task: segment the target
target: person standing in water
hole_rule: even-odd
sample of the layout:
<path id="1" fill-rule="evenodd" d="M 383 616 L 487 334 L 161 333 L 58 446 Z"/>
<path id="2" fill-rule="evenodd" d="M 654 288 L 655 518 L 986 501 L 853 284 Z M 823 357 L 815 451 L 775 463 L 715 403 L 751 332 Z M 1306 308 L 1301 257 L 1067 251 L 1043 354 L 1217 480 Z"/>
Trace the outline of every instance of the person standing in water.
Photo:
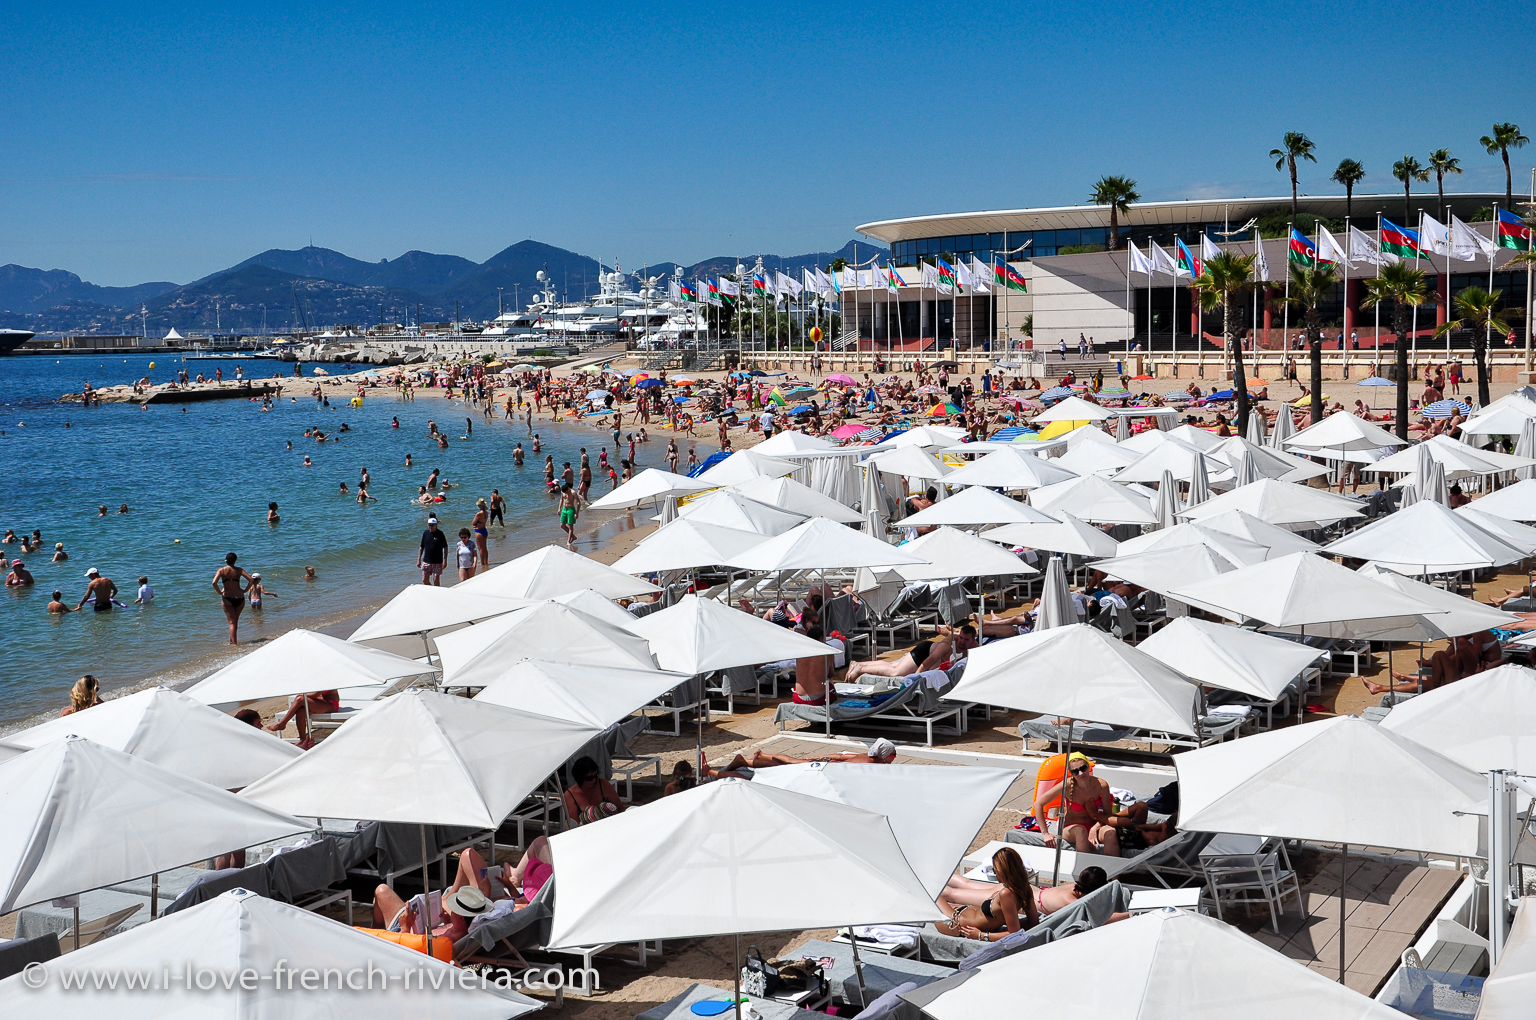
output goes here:
<path id="1" fill-rule="evenodd" d="M 472 521 L 471 527 L 478 553 L 479 563 L 482 567 L 489 566 L 488 549 L 488 537 L 489 511 L 487 503 L 484 499 L 478 499 L 476 503 L 476 512 Z"/>
<path id="2" fill-rule="evenodd" d="M 226 555 L 225 565 L 216 572 L 212 580 L 212 588 L 221 595 L 223 612 L 228 623 L 229 644 L 234 645 L 238 643 L 237 636 L 239 617 L 244 608 L 247 587 L 251 580 L 250 575 L 242 568 L 236 566 L 237 554 L 231 552 Z"/>
<path id="3" fill-rule="evenodd" d="M 568 549 L 574 550 L 576 545 L 576 531 L 575 526 L 579 510 L 580 498 L 569 480 L 562 482 L 560 489 L 559 504 L 559 519 L 562 530 L 566 532 Z"/>

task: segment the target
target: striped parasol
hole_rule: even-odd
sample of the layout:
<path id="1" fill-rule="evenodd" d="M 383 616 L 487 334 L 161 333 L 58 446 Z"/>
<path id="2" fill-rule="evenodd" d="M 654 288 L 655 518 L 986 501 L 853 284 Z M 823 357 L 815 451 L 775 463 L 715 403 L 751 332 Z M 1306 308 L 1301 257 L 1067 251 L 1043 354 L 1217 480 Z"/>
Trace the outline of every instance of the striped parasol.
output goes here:
<path id="1" fill-rule="evenodd" d="M 1470 414 L 1471 407 L 1466 403 L 1452 399 L 1444 399 L 1427 405 L 1420 410 L 1421 417 L 1428 419 L 1441 419 L 1448 418 L 1454 413 L 1458 413 L 1464 418 Z"/>

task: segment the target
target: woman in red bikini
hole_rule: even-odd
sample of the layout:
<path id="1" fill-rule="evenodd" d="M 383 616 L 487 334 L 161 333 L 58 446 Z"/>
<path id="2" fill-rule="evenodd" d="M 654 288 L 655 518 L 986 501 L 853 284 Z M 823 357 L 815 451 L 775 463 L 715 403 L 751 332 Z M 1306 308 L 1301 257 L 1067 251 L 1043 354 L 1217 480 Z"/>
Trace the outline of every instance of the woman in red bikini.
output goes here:
<path id="1" fill-rule="evenodd" d="M 1114 812 L 1114 800 L 1107 783 L 1091 775 L 1093 762 L 1080 752 L 1075 752 L 1068 758 L 1068 774 L 1064 782 L 1047 786 L 1040 793 L 1034 806 L 1034 818 L 1050 817 L 1044 812 L 1061 796 L 1066 800 L 1061 835 L 1079 853 L 1103 853 L 1110 856 L 1120 856 L 1119 838 L 1111 819 Z M 1044 834 L 1046 846 L 1055 846 L 1056 836 L 1053 831 Z"/>

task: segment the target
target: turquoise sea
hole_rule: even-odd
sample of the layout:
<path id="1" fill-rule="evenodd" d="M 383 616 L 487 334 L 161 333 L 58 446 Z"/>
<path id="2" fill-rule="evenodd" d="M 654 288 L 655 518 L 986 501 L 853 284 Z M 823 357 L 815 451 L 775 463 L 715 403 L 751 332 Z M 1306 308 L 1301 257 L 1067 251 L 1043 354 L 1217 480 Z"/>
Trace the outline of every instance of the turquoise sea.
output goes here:
<path id="1" fill-rule="evenodd" d="M 8 559 L 23 558 L 37 582 L 33 588 L 0 592 L 0 729 L 64 706 L 69 686 L 83 673 L 95 673 L 107 691 L 159 682 L 182 684 L 209 671 L 231 655 L 213 575 L 231 550 L 246 569 L 261 572 L 270 596 L 260 612 L 247 608 L 241 619 L 241 645 L 273 637 L 296 626 L 332 627 L 384 602 L 414 578 L 415 551 L 427 514 L 412 499 L 435 466 L 456 486 L 439 512 L 451 536 L 471 521 L 475 499 L 498 487 L 509 503 L 506 528 L 492 527 L 492 564 L 562 537 L 524 424 L 485 420 L 479 411 L 429 392 L 408 403 L 381 387 L 356 408 L 346 405 L 352 389 L 326 386 L 332 406 L 318 408 L 315 399 L 282 400 L 266 413 L 258 402 L 236 399 L 180 406 L 109 404 L 89 409 L 57 402 L 64 392 L 130 382 L 145 375 L 164 382 L 184 364 L 167 355 L 8 356 L 0 360 L 0 531 L 42 532 L 45 550 L 22 557 L 16 545 L 2 546 Z M 126 609 L 52 616 L 45 609 L 55 588 L 74 606 L 85 591 L 84 571 L 93 565 L 116 582 Z M 601 437 L 593 428 L 535 420 L 535 428 L 558 466 L 588 447 L 595 467 Z M 633 521 L 582 515 L 583 552 Z M 258 360 L 242 362 L 250 376 L 292 375 L 293 365 Z M 338 484 L 353 492 L 366 465 L 377 502 L 360 507 Z M 233 362 L 186 361 L 189 374 L 233 374 Z M 149 607 L 133 606 L 138 577 L 148 575 L 156 597 Z M 318 443 L 302 435 L 312 425 L 336 436 L 343 421 L 352 429 L 336 442 Z M 446 451 L 425 439 L 430 418 L 451 438 Z M 524 468 L 515 468 L 510 451 L 518 440 L 528 453 Z M 642 465 L 662 458 L 654 441 L 638 455 Z M 267 525 L 267 503 L 280 504 L 281 523 Z M 49 562 L 57 541 L 64 542 L 69 561 Z M 463 441 L 466 412 L 474 417 L 473 438 Z M 304 566 L 316 567 L 316 581 L 303 580 Z"/>

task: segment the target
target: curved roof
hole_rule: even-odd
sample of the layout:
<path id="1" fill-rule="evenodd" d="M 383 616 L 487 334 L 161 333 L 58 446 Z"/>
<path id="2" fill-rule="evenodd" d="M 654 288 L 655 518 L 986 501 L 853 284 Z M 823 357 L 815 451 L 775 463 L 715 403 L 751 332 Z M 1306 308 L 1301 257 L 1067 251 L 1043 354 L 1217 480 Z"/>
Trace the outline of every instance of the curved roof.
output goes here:
<path id="1" fill-rule="evenodd" d="M 1075 206 L 948 213 L 875 221 L 857 226 L 856 231 L 887 243 L 945 235 L 1102 227 L 1108 225 L 1108 206 Z M 1250 217 L 1289 208 L 1290 196 L 1270 197 L 1190 200 L 1135 203 L 1119 220 L 1121 226 L 1230 222 L 1236 226 Z M 1353 208 L 1364 216 L 1374 216 L 1379 210 L 1389 216 L 1401 213 L 1403 196 L 1399 194 L 1354 195 Z M 1344 217 L 1347 199 L 1341 196 L 1302 196 L 1298 201 L 1299 210 L 1329 217 Z M 1447 204 L 1454 209 L 1470 210 L 1503 201 L 1503 193 L 1463 193 L 1446 195 Z M 1424 194 L 1414 200 L 1432 210 L 1435 196 Z"/>

